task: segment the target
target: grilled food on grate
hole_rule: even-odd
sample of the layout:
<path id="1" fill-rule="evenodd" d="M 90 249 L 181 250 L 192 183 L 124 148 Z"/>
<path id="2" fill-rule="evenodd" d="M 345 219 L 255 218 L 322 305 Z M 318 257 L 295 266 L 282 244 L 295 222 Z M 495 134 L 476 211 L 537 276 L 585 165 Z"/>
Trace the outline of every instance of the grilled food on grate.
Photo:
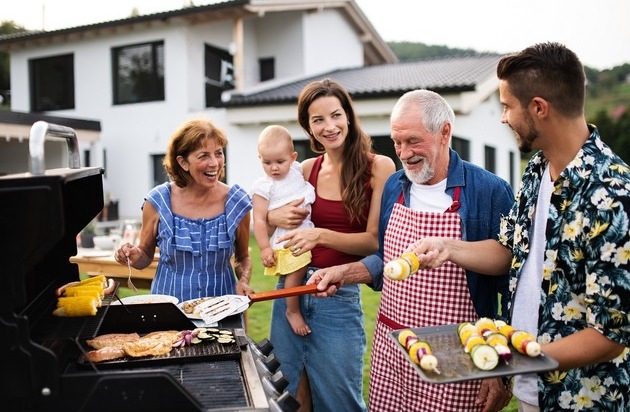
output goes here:
<path id="1" fill-rule="evenodd" d="M 134 342 L 129 342 L 123 345 L 123 349 L 126 354 L 131 357 L 158 356 L 167 355 L 172 349 L 172 340 L 166 336 L 161 337 L 147 338 L 142 338 Z"/>
<path id="2" fill-rule="evenodd" d="M 58 297 L 57 306 L 52 315 L 64 317 L 95 316 L 105 294 L 112 292 L 115 286 L 113 279 L 106 279 L 103 274 L 80 281 L 69 283 L 57 289 L 55 292 Z"/>
<path id="3" fill-rule="evenodd" d="M 104 347 L 100 349 L 90 351 L 86 353 L 86 357 L 89 361 L 94 363 L 101 362 L 118 359 L 125 357 L 126 353 L 122 347 L 122 343 L 120 346 L 114 346 Z"/>
<path id="4" fill-rule="evenodd" d="M 139 340 L 140 338 L 139 334 L 135 333 L 121 334 L 123 333 L 115 333 L 111 334 L 101 335 L 91 339 L 87 340 L 86 343 L 91 347 L 95 349 L 99 349 L 107 347 L 116 346 L 122 347 L 123 344 Z"/>

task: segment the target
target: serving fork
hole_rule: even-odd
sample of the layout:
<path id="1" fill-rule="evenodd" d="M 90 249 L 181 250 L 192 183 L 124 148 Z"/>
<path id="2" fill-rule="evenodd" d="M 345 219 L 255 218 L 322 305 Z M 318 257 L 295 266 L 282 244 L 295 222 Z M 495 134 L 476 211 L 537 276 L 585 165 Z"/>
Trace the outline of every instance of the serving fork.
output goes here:
<path id="1" fill-rule="evenodd" d="M 129 257 L 127 257 L 127 263 L 129 274 L 127 282 L 127 287 L 131 289 L 134 293 L 137 293 L 138 291 L 137 287 L 133 284 L 131 277 L 132 272 L 131 271 L 131 263 Z"/>

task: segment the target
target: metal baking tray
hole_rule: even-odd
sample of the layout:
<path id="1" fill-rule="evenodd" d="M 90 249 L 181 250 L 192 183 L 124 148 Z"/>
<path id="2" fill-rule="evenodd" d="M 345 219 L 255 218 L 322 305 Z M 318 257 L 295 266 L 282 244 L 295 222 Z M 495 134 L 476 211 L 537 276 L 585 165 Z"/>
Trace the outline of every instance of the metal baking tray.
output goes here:
<path id="1" fill-rule="evenodd" d="M 457 334 L 457 324 L 445 325 L 421 328 L 410 328 L 395 330 L 389 333 L 390 337 L 395 341 L 395 345 L 400 349 L 406 358 L 413 366 L 425 382 L 440 384 L 499 377 L 530 373 L 535 373 L 553 370 L 558 367 L 558 362 L 542 352 L 540 356 L 533 358 L 519 353 L 509 345 L 514 357 L 507 364 L 501 361 L 495 369 L 488 371 L 484 371 L 475 367 L 469 355 L 465 352 Z M 398 341 L 398 336 L 401 330 L 411 329 L 414 333 L 428 342 L 432 349 L 433 355 L 437 357 L 439 374 L 434 372 L 424 370 L 411 360 L 407 351 Z"/>

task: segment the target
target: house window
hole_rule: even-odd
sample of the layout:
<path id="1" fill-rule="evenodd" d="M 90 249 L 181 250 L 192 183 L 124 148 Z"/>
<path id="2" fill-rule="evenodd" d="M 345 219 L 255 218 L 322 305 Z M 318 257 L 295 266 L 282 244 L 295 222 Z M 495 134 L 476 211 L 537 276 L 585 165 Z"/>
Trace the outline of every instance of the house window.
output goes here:
<path id="1" fill-rule="evenodd" d="M 259 58 L 260 78 L 261 82 L 268 80 L 275 79 L 275 58 Z"/>
<path id="2" fill-rule="evenodd" d="M 234 89 L 234 73 L 232 57 L 227 51 L 209 45 L 205 45 L 205 76 L 206 98 L 206 107 L 213 107 L 222 105 L 221 95 L 223 91 Z"/>
<path id="3" fill-rule="evenodd" d="M 373 148 L 376 153 L 384 155 L 389 157 L 395 162 L 396 170 L 400 170 L 402 168 L 402 164 L 399 158 L 396 154 L 394 146 L 390 136 L 387 135 L 383 136 L 372 136 Z"/>
<path id="4" fill-rule="evenodd" d="M 310 140 L 300 140 L 294 139 L 293 144 L 294 142 L 294 149 L 298 154 L 297 160 L 301 162 L 306 159 L 314 157 L 320 155 L 311 150 L 310 145 Z"/>
<path id="5" fill-rule="evenodd" d="M 453 136 L 451 140 L 451 146 L 454 151 L 456 151 L 463 160 L 470 161 L 470 143 L 468 140 L 460 138 Z"/>
<path id="6" fill-rule="evenodd" d="M 83 161 L 82 166 L 87 167 L 91 167 L 91 160 L 90 162 L 91 156 L 91 151 L 89 150 L 84 150 L 83 155 Z"/>
<path id="7" fill-rule="evenodd" d="M 509 151 L 509 181 L 510 185 L 514 188 L 515 182 L 515 175 L 514 171 L 515 167 L 516 157 L 515 153 L 513 151 Z"/>
<path id="8" fill-rule="evenodd" d="M 496 171 L 496 150 L 494 147 L 488 146 L 484 146 L 485 162 L 485 169 L 493 173 L 497 172 Z"/>
<path id="9" fill-rule="evenodd" d="M 123 104 L 165 100 L 164 87 L 164 42 L 155 42 L 121 47 L 112 49 L 113 70 L 114 104 Z"/>
<path id="10" fill-rule="evenodd" d="M 75 109 L 74 76 L 74 57 L 72 54 L 37 59 L 33 59 L 29 61 L 29 69 L 31 100 L 31 111 L 38 112 L 54 110 Z"/>
<path id="11" fill-rule="evenodd" d="M 151 157 L 153 173 L 153 186 L 156 186 L 168 181 L 169 179 L 165 169 L 163 165 L 164 154 L 158 154 L 156 155 L 152 155 Z"/>

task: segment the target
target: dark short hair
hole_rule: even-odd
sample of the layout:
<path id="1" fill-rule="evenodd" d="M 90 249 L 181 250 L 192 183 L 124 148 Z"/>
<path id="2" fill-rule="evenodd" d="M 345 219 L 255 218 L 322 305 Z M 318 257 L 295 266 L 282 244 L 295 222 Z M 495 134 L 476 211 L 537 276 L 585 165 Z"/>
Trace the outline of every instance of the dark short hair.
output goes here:
<path id="1" fill-rule="evenodd" d="M 576 54 L 561 44 L 553 42 L 546 42 L 533 45 L 517 53 L 505 56 L 499 62 L 497 68 L 497 75 L 500 80 L 506 81 L 510 91 L 519 101 L 522 107 L 526 107 L 533 97 L 541 97 L 547 101 L 561 114 L 567 117 L 574 118 L 583 114 L 585 97 L 586 78 L 583 66 Z"/>
<path id="2" fill-rule="evenodd" d="M 227 138 L 221 129 L 217 128 L 210 120 L 204 119 L 190 120 L 181 125 L 173 134 L 169 143 L 163 162 L 163 164 L 169 177 L 177 186 L 182 187 L 187 186 L 191 178 L 189 172 L 183 170 L 177 161 L 178 156 L 185 158 L 193 151 L 198 149 L 201 146 L 204 139 L 213 139 L 220 147 L 225 148 L 227 144 Z M 219 172 L 219 178 L 222 179 L 224 174 L 224 168 Z"/>

